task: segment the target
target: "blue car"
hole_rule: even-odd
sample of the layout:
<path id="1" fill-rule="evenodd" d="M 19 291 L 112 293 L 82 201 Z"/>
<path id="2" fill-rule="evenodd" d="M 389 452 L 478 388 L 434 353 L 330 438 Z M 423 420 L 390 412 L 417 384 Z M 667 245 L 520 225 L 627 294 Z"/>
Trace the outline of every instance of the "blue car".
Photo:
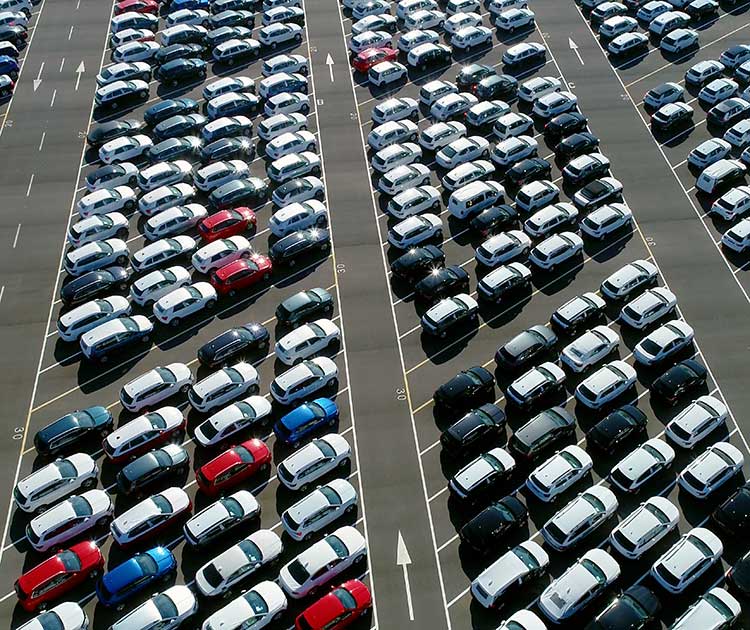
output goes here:
<path id="1" fill-rule="evenodd" d="M 296 448 L 304 438 L 324 428 L 329 429 L 337 424 L 339 411 L 335 402 L 328 398 L 322 397 L 303 404 L 286 414 L 274 424 L 274 433 L 278 439 L 294 448 Z"/>
<path id="2" fill-rule="evenodd" d="M 0 75 L 7 75 L 11 77 L 14 81 L 18 78 L 19 66 L 18 61 L 14 58 L 5 54 L 0 57 Z"/>
<path id="3" fill-rule="evenodd" d="M 170 13 L 182 9 L 210 9 L 210 0 L 172 0 L 169 9 Z"/>
<path id="4" fill-rule="evenodd" d="M 147 588 L 159 580 L 168 580 L 175 571 L 177 566 L 175 558 L 170 550 L 162 546 L 158 546 L 136 555 L 104 574 L 96 585 L 96 592 L 99 600 L 103 605 L 121 610 L 125 607 L 125 601 L 133 595 Z"/>
<path id="5" fill-rule="evenodd" d="M 81 410 L 74 411 L 59 418 L 37 432 L 34 438 L 34 444 L 37 451 L 40 455 L 55 455 L 74 445 L 80 440 L 95 436 L 102 440 L 113 428 L 113 415 L 103 406 L 94 406 Z"/>

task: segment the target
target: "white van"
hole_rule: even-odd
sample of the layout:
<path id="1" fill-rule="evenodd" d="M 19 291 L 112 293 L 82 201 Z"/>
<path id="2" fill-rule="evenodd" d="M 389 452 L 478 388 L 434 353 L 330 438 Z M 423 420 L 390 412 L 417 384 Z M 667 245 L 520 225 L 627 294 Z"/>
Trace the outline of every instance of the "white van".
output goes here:
<path id="1" fill-rule="evenodd" d="M 723 188 L 739 179 L 745 175 L 747 169 L 745 165 L 738 160 L 730 159 L 722 159 L 704 169 L 699 176 L 696 183 L 696 188 L 707 194 L 713 194 Z"/>
<path id="2" fill-rule="evenodd" d="M 450 195 L 448 203 L 448 212 L 459 219 L 464 219 L 477 214 L 486 208 L 503 202 L 504 194 L 504 187 L 496 181 L 475 181 L 464 186 L 455 191 Z"/>

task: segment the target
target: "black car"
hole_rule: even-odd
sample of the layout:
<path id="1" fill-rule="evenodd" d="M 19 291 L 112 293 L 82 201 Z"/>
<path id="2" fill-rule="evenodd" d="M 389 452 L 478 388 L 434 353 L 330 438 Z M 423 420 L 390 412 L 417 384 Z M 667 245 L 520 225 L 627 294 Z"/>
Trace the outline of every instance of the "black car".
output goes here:
<path id="1" fill-rule="evenodd" d="M 652 626 L 656 621 L 662 607 L 660 601 L 650 589 L 640 585 L 633 585 L 611 601 L 609 605 L 585 627 L 585 630 L 639 630 Z"/>
<path id="2" fill-rule="evenodd" d="M 645 430 L 648 422 L 647 416 L 634 405 L 624 405 L 609 414 L 590 429 L 586 435 L 587 444 L 607 453 L 613 453 L 621 444 L 634 436 L 642 434 Z"/>
<path id="3" fill-rule="evenodd" d="M 244 137 L 226 137 L 204 145 L 200 151 L 200 159 L 203 164 L 219 160 L 240 159 L 252 159 L 255 153 L 255 148 L 254 144 L 251 140 Z"/>
<path id="4" fill-rule="evenodd" d="M 163 121 L 177 115 L 185 115 L 198 112 L 199 106 L 195 100 L 188 98 L 180 98 L 178 99 L 169 99 L 163 100 L 149 107 L 144 113 L 144 121 L 150 126 L 154 126 Z"/>
<path id="5" fill-rule="evenodd" d="M 451 266 L 433 269 L 429 274 L 415 285 L 414 291 L 417 298 L 431 303 L 443 298 L 452 296 L 461 293 L 469 293 L 469 274 L 462 268 L 457 265 L 451 265 Z"/>
<path id="6" fill-rule="evenodd" d="M 434 68 L 452 63 L 451 49 L 449 46 L 441 44 L 432 44 L 429 48 L 425 48 L 421 53 L 416 61 L 415 65 L 418 70 L 422 72 L 430 68 Z"/>
<path id="7" fill-rule="evenodd" d="M 237 116 L 241 115 L 251 117 L 257 114 L 261 106 L 261 101 L 259 97 L 254 94 L 244 93 L 236 93 L 231 96 L 225 95 L 222 97 L 216 97 L 222 99 L 218 106 L 213 100 L 208 103 L 207 110 L 212 119 Z"/>
<path id="8" fill-rule="evenodd" d="M 458 532 L 461 543 L 473 551 L 483 555 L 495 552 L 509 531 L 525 526 L 527 521 L 528 513 L 523 503 L 513 496 L 508 496 L 491 504 L 470 520 Z"/>
<path id="9" fill-rule="evenodd" d="M 259 3 L 257 0 L 214 0 L 210 5 L 209 9 L 212 14 L 217 14 L 227 10 L 252 10 L 256 8 Z"/>
<path id="10" fill-rule="evenodd" d="M 434 392 L 433 399 L 435 403 L 440 409 L 453 412 L 463 412 L 482 404 L 494 400 L 494 377 L 486 368 L 475 366 L 459 373 L 441 386 Z"/>
<path id="11" fill-rule="evenodd" d="M 432 245 L 414 248 L 407 251 L 391 263 L 390 267 L 393 275 L 405 280 L 417 280 L 422 278 L 436 268 L 443 266 L 445 261 L 445 255 L 443 251 L 436 246 Z"/>
<path id="12" fill-rule="evenodd" d="M 742 99 L 738 98 L 729 98 L 715 105 L 707 112 L 706 117 L 707 125 L 712 125 L 718 127 L 728 127 L 739 121 L 750 117 L 750 105 Z"/>
<path id="13" fill-rule="evenodd" d="M 280 239 L 272 245 L 269 251 L 269 255 L 274 265 L 280 265 L 295 266 L 301 257 L 320 252 L 325 253 L 330 250 L 330 234 L 328 230 L 323 228 L 312 228 L 303 230 L 299 230 Z"/>
<path id="14" fill-rule="evenodd" d="M 750 481 L 746 483 L 714 510 L 711 516 L 713 523 L 717 525 L 720 529 L 733 536 L 745 537 L 750 531 Z"/>
<path id="15" fill-rule="evenodd" d="M 90 190 L 106 186 L 107 182 L 121 177 L 127 172 L 125 167 L 119 164 L 112 164 L 100 167 L 90 173 L 86 177 L 86 183 Z M 126 185 L 137 186 L 137 179 L 138 171 L 136 170 L 131 173 Z"/>
<path id="16" fill-rule="evenodd" d="M 468 451 L 480 446 L 484 451 L 488 445 L 495 443 L 502 435 L 506 421 L 505 413 L 495 404 L 488 403 L 470 411 L 443 432 L 440 439 L 443 452 L 452 457 L 462 456 Z"/>
<path id="17" fill-rule="evenodd" d="M 156 65 L 161 66 L 174 61 L 185 60 L 192 58 L 196 58 L 203 57 L 207 51 L 206 47 L 197 43 L 178 43 L 160 48 L 155 54 L 153 59 Z"/>
<path id="18" fill-rule="evenodd" d="M 183 114 L 172 116 L 160 122 L 153 127 L 153 131 L 155 138 L 160 140 L 175 137 L 179 137 L 193 134 L 199 131 L 207 122 L 207 118 L 201 114 L 197 113 L 192 113 L 185 115 Z"/>
<path id="19" fill-rule="evenodd" d="M 95 406 L 80 410 L 76 410 L 61 417 L 37 432 L 34 438 L 34 444 L 37 451 L 40 455 L 54 455 L 63 451 L 67 448 L 82 440 L 94 437 L 102 439 L 112 431 L 114 422 L 112 415 L 105 407 Z"/>
<path id="20" fill-rule="evenodd" d="M 186 471 L 189 465 L 189 456 L 183 447 L 177 444 L 169 444 L 164 447 L 149 452 L 139 457 L 127 465 L 116 474 L 116 481 L 118 492 L 127 495 L 141 495 L 146 488 L 159 481 L 176 476 Z"/>
<path id="21" fill-rule="evenodd" d="M 28 37 L 28 32 L 26 28 L 19 25 L 9 26 L 11 25 L 0 26 L 0 42 L 10 42 L 17 48 L 22 48 Z"/>
<path id="22" fill-rule="evenodd" d="M 142 132 L 146 123 L 136 119 L 124 119 L 122 120 L 110 121 L 98 125 L 91 129 L 87 135 L 87 143 L 93 147 L 99 147 L 109 141 L 122 136 L 131 136 Z"/>
<path id="23" fill-rule="evenodd" d="M 108 295 L 115 291 L 123 292 L 127 291 L 129 274 L 127 270 L 121 267 L 115 266 L 104 269 L 88 272 L 71 280 L 63 285 L 60 291 L 61 301 L 67 306 L 76 305 L 94 298 Z"/>
<path id="24" fill-rule="evenodd" d="M 730 590 L 742 596 L 747 597 L 750 593 L 750 553 L 747 553 L 734 564 L 728 572 L 726 577 Z"/>
<path id="25" fill-rule="evenodd" d="M 179 58 L 167 62 L 162 65 L 156 70 L 155 75 L 156 79 L 163 83 L 168 83 L 175 87 L 183 82 L 190 81 L 205 80 L 208 71 L 206 62 L 198 58 Z"/>
<path id="26" fill-rule="evenodd" d="M 670 368 L 655 380 L 651 386 L 652 392 L 670 404 L 674 404 L 685 394 L 705 384 L 707 377 L 707 370 L 702 364 L 692 359 L 687 359 Z"/>
<path id="27" fill-rule="evenodd" d="M 493 74 L 482 79 L 475 85 L 473 86 L 472 91 L 477 98 L 481 100 L 492 100 L 499 99 L 507 102 L 515 99 L 517 95 L 518 85 L 518 81 L 513 76 L 505 74 Z"/>
<path id="28" fill-rule="evenodd" d="M 228 9 L 214 14 L 209 18 L 208 27 L 214 29 L 226 26 L 231 27 L 241 26 L 252 29 L 254 25 L 254 12 L 245 10 L 230 10 Z"/>
<path id="29" fill-rule="evenodd" d="M 194 158 L 200 150 L 203 142 L 197 136 L 188 136 L 181 138 L 169 138 L 151 146 L 147 151 L 147 155 L 150 161 L 155 162 L 159 162 L 185 158 L 190 159 Z"/>
<path id="30" fill-rule="evenodd" d="M 499 369 L 505 371 L 515 371 L 523 369 L 537 362 L 539 358 L 551 352 L 557 341 L 557 336 L 551 329 L 543 325 L 534 325 L 520 333 L 498 348 L 495 354 L 495 361 Z"/>
<path id="31" fill-rule="evenodd" d="M 505 178 L 505 185 L 517 189 L 532 181 L 544 179 L 550 179 L 551 171 L 551 165 L 547 160 L 537 157 L 522 160 L 514 165 L 506 171 Z"/>
<path id="32" fill-rule="evenodd" d="M 483 210 L 469 221 L 469 227 L 483 237 L 489 236 L 501 231 L 517 227 L 518 217 L 518 213 L 512 206 L 505 204 L 491 207 Z"/>
<path id="33" fill-rule="evenodd" d="M 255 177 L 251 177 L 234 180 L 220 186 L 211 192 L 208 198 L 208 202 L 211 207 L 217 210 L 225 209 L 242 205 L 252 206 L 258 204 L 266 199 L 268 191 L 268 184 L 262 179 Z"/>
<path id="34" fill-rule="evenodd" d="M 718 11 L 719 7 L 719 3 L 714 0 L 693 0 L 684 9 L 693 20 L 699 22 L 708 16 L 715 15 Z"/>
<path id="35" fill-rule="evenodd" d="M 496 74 L 496 70 L 492 67 L 484 64 L 473 63 L 463 67 L 458 74 L 455 81 L 456 85 L 460 91 L 472 91 L 472 88 L 484 79 Z"/>
<path id="36" fill-rule="evenodd" d="M 242 27 L 237 27 L 224 26 L 213 29 L 208 32 L 205 38 L 205 43 L 207 47 L 212 49 L 220 44 L 233 39 L 245 38 L 250 36 L 249 30 Z"/>
<path id="37" fill-rule="evenodd" d="M 301 323 L 324 316 L 329 318 L 334 309 L 334 300 L 329 292 L 321 288 L 316 288 L 296 293 L 282 302 L 275 311 L 275 315 L 279 323 L 291 326 L 296 326 Z"/>
<path id="38" fill-rule="evenodd" d="M 566 163 L 576 157 L 594 151 L 599 145 L 599 138 L 588 132 L 577 132 L 563 139 L 555 148 L 555 152 L 559 161 Z"/>
<path id="39" fill-rule="evenodd" d="M 541 412 L 513 433 L 508 443 L 508 448 L 514 456 L 527 460 L 536 459 L 540 454 L 557 445 L 564 440 L 575 435 L 576 419 L 562 407 L 553 407 Z"/>
<path id="40" fill-rule="evenodd" d="M 556 332 L 572 335 L 589 327 L 593 323 L 601 321 L 607 304 L 597 294 L 583 294 L 577 296 L 555 310 L 550 319 L 551 326 Z"/>
<path id="41" fill-rule="evenodd" d="M 545 138 L 553 141 L 567 136 L 571 134 L 586 130 L 588 123 L 587 118 L 582 114 L 578 112 L 567 112 L 559 115 L 553 118 L 545 124 L 544 129 Z"/>
<path id="42" fill-rule="evenodd" d="M 202 365 L 213 368 L 221 366 L 254 351 L 264 351 L 268 348 L 270 341 L 270 335 L 265 326 L 257 322 L 251 322 L 244 325 L 232 328 L 213 338 L 198 349 L 197 358 Z"/>

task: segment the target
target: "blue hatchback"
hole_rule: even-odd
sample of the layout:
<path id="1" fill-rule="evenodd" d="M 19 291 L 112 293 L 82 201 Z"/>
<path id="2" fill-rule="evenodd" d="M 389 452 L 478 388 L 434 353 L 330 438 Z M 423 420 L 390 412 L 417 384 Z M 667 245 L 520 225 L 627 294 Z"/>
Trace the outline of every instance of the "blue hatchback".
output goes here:
<path id="1" fill-rule="evenodd" d="M 120 609 L 124 608 L 126 599 L 148 587 L 156 581 L 170 578 L 176 569 L 176 561 L 171 551 L 164 547 L 158 546 L 136 555 L 104 574 L 96 585 L 96 592 L 99 600 L 103 605 Z"/>
<path id="2" fill-rule="evenodd" d="M 193 10 L 198 9 L 210 9 L 210 0 L 172 0 L 169 9 L 170 13 L 182 9 L 189 9 Z"/>
<path id="3" fill-rule="evenodd" d="M 0 57 L 0 75 L 8 75 L 14 80 L 18 77 L 19 65 L 18 61 L 14 58 L 5 54 Z"/>
<path id="4" fill-rule="evenodd" d="M 275 423 L 274 432 L 277 438 L 283 442 L 296 448 L 304 438 L 324 428 L 331 428 L 336 425 L 339 415 L 339 411 L 335 402 L 328 398 L 322 397 L 303 404 L 286 414 Z"/>

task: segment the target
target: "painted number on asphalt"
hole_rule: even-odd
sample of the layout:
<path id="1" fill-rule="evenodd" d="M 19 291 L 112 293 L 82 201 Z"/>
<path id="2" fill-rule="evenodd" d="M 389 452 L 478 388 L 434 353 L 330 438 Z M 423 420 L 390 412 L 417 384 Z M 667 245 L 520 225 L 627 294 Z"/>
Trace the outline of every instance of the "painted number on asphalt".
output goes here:
<path id="1" fill-rule="evenodd" d="M 650 236 L 646 236 L 645 238 L 646 242 L 649 247 L 652 247 L 656 245 L 656 241 Z"/>
<path id="2" fill-rule="evenodd" d="M 396 388 L 395 391 L 396 399 L 400 401 L 405 401 L 406 399 L 406 393 L 404 388 Z"/>
<path id="3" fill-rule="evenodd" d="M 324 105 L 324 99 L 320 98 L 317 98 L 316 101 L 317 105 L 321 106 Z"/>
<path id="4" fill-rule="evenodd" d="M 346 265 L 342 263 L 337 263 L 335 267 L 336 271 L 336 273 L 341 274 L 346 273 Z"/>
<path id="5" fill-rule="evenodd" d="M 12 435 L 12 439 L 15 440 L 21 440 L 23 436 L 24 432 L 24 427 L 15 427 Z"/>
<path id="6" fill-rule="evenodd" d="M 13 125 L 13 120 L 5 120 L 4 125 L 4 127 L 12 127 Z"/>
<path id="7" fill-rule="evenodd" d="M 355 121 L 358 120 L 358 114 L 355 112 L 350 112 L 350 119 Z"/>

